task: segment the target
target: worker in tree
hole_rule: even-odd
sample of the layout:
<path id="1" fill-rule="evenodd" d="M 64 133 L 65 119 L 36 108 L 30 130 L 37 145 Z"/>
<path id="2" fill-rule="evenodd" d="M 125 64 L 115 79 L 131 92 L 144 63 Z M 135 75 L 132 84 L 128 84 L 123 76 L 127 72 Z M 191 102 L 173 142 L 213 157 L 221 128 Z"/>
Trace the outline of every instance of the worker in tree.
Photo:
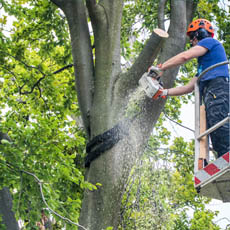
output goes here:
<path id="1" fill-rule="evenodd" d="M 214 36 L 214 28 L 208 20 L 202 19 L 197 19 L 188 26 L 187 35 L 189 38 L 192 47 L 186 51 L 182 52 L 163 63 L 157 66 L 163 71 L 181 65 L 194 58 L 198 59 L 197 75 L 186 85 L 178 87 L 166 89 L 163 90 L 161 96 L 167 96 L 165 95 L 174 96 L 181 95 L 189 93 L 193 91 L 197 78 L 204 70 L 213 65 L 227 60 L 226 54 L 224 48 L 220 42 L 213 38 Z M 228 116 L 229 110 L 229 74 L 228 65 L 222 65 L 207 72 L 201 79 L 199 85 L 201 96 L 202 94 L 202 99 L 205 105 L 207 125 L 207 129 L 211 127 Z M 227 123 L 210 134 L 213 148 L 217 153 L 219 157 L 230 150 L 229 123 Z"/>

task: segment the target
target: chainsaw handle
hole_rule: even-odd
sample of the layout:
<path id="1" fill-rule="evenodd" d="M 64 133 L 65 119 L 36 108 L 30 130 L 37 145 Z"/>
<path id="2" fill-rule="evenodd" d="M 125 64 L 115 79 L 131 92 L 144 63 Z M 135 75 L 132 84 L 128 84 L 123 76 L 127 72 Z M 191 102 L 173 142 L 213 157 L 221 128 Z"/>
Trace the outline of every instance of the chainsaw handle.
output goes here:
<path id="1" fill-rule="evenodd" d="M 157 100 L 160 96 L 162 94 L 162 90 L 158 90 L 158 91 L 153 97 L 154 100 Z"/>
<path id="2" fill-rule="evenodd" d="M 161 96 L 162 92 L 163 92 L 162 89 L 159 89 L 157 93 L 153 96 L 153 99 L 156 100 L 160 97 L 164 99 L 168 98 L 167 97 L 166 95 Z"/>

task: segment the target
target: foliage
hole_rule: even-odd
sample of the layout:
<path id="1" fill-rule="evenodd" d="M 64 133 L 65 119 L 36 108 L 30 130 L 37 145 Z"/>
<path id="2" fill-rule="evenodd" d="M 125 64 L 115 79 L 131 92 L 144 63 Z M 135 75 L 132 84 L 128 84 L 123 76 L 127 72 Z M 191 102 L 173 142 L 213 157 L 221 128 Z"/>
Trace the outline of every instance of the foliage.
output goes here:
<path id="1" fill-rule="evenodd" d="M 155 142 L 154 137 L 151 137 L 149 144 L 145 153 L 139 161 L 131 173 L 123 199 L 122 223 L 119 229 L 165 229 L 169 230 L 208 229 L 221 229 L 212 222 L 214 217 L 217 213 L 209 211 L 205 208 L 205 204 L 211 200 L 199 196 L 194 188 L 193 176 L 193 151 L 194 153 L 193 143 L 188 143 L 184 142 L 183 138 L 176 138 L 172 146 L 161 151 L 155 148 Z M 187 214 L 189 209 L 193 210 L 193 216 Z M 158 141 L 161 142 L 163 138 Z"/>
<path id="2" fill-rule="evenodd" d="M 6 186 L 10 188 L 14 198 L 14 209 L 17 219 L 21 219 L 28 230 L 35 229 L 36 223 L 41 217 L 41 210 L 47 209 L 42 199 L 38 184 L 35 178 L 23 171 L 32 173 L 37 176 L 42 183 L 45 200 L 52 209 L 75 222 L 78 221 L 84 189 L 95 189 L 97 188 L 84 180 L 84 176 L 85 134 L 80 123 L 74 119 L 80 114 L 77 102 L 73 70 L 69 37 L 67 26 L 63 14 L 47 1 L 0 1 L 6 12 L 1 16 L 2 28 L 1 32 L 0 65 L 1 86 L 0 93 L 0 110 L 1 116 L 0 131 L 8 134 L 12 141 L 2 140 L 0 147 L 0 188 Z M 8 35 L 5 30 L 13 19 L 11 30 Z M 56 217 L 56 225 L 64 226 L 63 221 Z M 76 229 L 67 224 L 67 229 Z M 50 216 L 49 210 L 46 215 Z"/>
<path id="3" fill-rule="evenodd" d="M 126 63 L 130 64 L 134 61 L 137 56 L 136 54 L 140 52 L 150 34 L 154 29 L 158 27 L 157 17 L 158 13 L 158 1 L 132 0 L 125 0 L 123 12 L 122 24 L 121 35 L 122 52 L 121 53 Z M 165 12 L 165 17 L 169 19 L 169 5 L 168 3 Z"/>
<path id="4" fill-rule="evenodd" d="M 202 211 L 197 210 L 194 214 L 194 217 L 192 221 L 191 222 L 191 230 L 194 230 L 198 228 L 202 230 L 208 229 L 213 230 L 219 230 L 220 228 L 212 223 L 211 221 L 215 215 L 215 213 L 211 213 L 213 212 L 207 210 L 205 211 L 202 210 Z"/>
<path id="5" fill-rule="evenodd" d="M 0 214 L 0 229 L 5 230 L 6 230 L 6 226 L 2 223 L 2 216 Z"/>
<path id="6" fill-rule="evenodd" d="M 230 27 L 230 5 L 229 1 L 220 0 L 213 0 L 209 1 L 201 0 L 199 2 L 197 13 L 197 17 L 202 18 L 206 18 L 211 21 L 214 25 L 216 34 L 216 38 L 223 42 L 228 58 L 229 60 L 230 56 L 230 35 L 229 31 Z"/>

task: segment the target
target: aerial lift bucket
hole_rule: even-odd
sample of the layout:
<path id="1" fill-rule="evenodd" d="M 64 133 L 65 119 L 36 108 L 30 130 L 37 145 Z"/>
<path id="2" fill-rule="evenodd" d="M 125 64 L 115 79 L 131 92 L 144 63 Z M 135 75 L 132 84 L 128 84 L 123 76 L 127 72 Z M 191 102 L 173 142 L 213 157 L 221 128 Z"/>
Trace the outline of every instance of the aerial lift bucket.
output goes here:
<path id="1" fill-rule="evenodd" d="M 205 109 L 204 105 L 200 105 L 200 101 L 199 82 L 200 78 L 207 72 L 212 69 L 218 66 L 229 64 L 229 62 L 228 61 L 217 64 L 210 67 L 201 73 L 199 77 L 195 86 L 195 148 L 194 177 L 194 181 L 196 190 L 202 195 L 211 198 L 221 200 L 224 202 L 230 202 L 230 156 L 229 151 L 217 159 L 211 162 L 209 160 L 208 135 L 215 130 L 223 125 L 227 122 L 230 122 L 230 116 L 225 118 L 214 126 L 206 130 L 206 120 Z"/>

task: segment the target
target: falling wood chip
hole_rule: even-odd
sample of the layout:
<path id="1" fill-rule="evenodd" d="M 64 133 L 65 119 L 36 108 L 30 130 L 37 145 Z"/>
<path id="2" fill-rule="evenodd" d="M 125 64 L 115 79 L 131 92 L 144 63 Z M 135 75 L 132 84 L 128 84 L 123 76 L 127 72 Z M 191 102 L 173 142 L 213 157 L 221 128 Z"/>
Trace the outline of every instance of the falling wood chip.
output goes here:
<path id="1" fill-rule="evenodd" d="M 157 28 L 153 30 L 157 35 L 161 37 L 168 38 L 169 36 L 169 34 L 165 31 L 161 29 Z"/>

